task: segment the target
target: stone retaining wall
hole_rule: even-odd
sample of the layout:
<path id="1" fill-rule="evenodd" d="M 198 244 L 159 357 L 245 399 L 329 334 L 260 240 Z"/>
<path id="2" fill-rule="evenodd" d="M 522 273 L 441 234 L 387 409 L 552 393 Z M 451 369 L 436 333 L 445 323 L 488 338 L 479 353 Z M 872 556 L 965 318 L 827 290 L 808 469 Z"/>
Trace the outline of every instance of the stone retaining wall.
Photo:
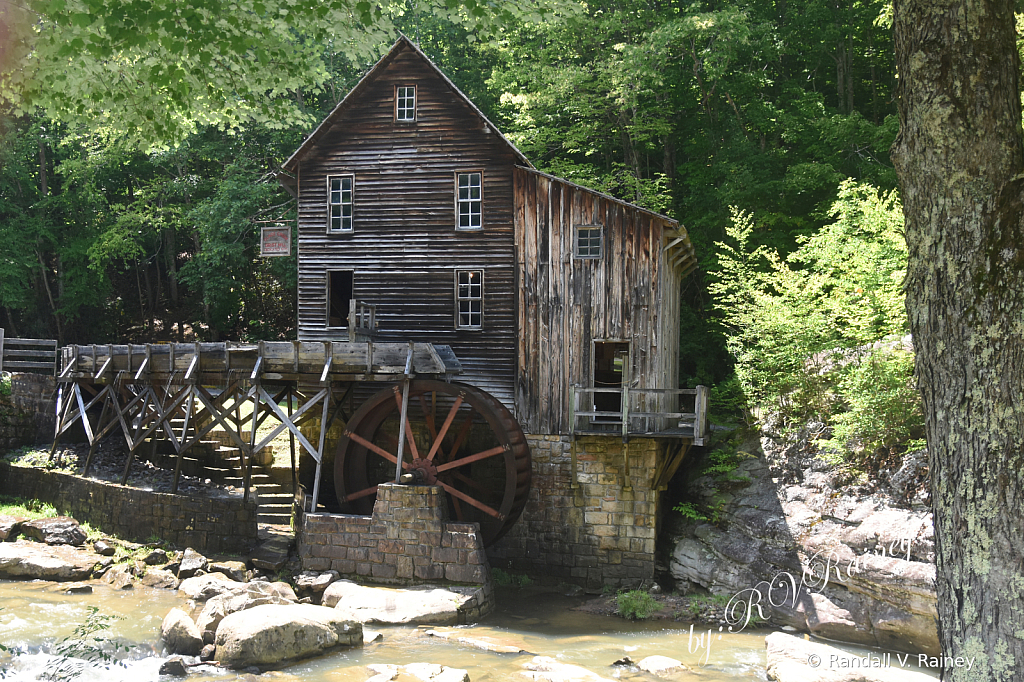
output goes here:
<path id="1" fill-rule="evenodd" d="M 0 396 L 0 452 L 26 445 L 52 441 L 55 424 L 55 385 L 53 376 L 28 373 L 13 373 L 11 377 L 11 396 Z"/>
<path id="2" fill-rule="evenodd" d="M 372 517 L 321 513 L 305 515 L 298 544 L 304 570 L 336 570 L 344 577 L 358 581 L 397 585 L 446 582 L 484 586 L 486 595 L 490 594 L 490 571 L 477 523 L 449 523 L 446 497 L 441 487 L 383 484 L 379 487 Z"/>
<path id="3" fill-rule="evenodd" d="M 605 586 L 630 588 L 653 580 L 658 518 L 657 492 L 651 488 L 662 444 L 654 439 L 636 438 L 629 442 L 629 477 L 627 486 L 621 438 L 614 436 L 590 436 L 577 439 L 577 487 L 573 489 L 569 436 L 528 435 L 533 461 L 533 477 L 529 501 L 520 519 L 504 538 L 487 550 L 492 566 L 535 575 L 549 576 L 597 590 Z"/>
<path id="4" fill-rule="evenodd" d="M 258 541 L 255 503 L 245 503 L 240 499 L 200 498 L 146 491 L 44 470 L 13 466 L 0 462 L 0 494 L 40 500 L 52 505 L 61 512 L 109 533 L 138 542 L 157 536 L 180 547 L 191 547 L 202 553 L 247 553 Z"/>

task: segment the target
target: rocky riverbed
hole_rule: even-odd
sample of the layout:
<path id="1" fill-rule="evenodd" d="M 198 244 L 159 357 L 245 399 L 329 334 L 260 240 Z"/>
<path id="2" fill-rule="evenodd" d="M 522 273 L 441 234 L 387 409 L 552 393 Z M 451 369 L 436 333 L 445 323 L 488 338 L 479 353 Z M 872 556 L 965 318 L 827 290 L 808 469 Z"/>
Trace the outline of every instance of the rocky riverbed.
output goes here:
<path id="1" fill-rule="evenodd" d="M 735 629 L 763 620 L 835 640 L 912 653 L 938 654 L 933 530 L 927 499 L 923 452 L 894 458 L 890 467 L 868 476 L 820 457 L 806 435 L 786 441 L 767 438 L 756 433 L 739 444 L 739 464 L 725 481 L 706 476 L 690 479 L 685 495 L 702 509 L 716 509 L 714 521 L 671 516 L 668 568 L 679 590 L 704 589 L 726 601 L 729 624 Z"/>

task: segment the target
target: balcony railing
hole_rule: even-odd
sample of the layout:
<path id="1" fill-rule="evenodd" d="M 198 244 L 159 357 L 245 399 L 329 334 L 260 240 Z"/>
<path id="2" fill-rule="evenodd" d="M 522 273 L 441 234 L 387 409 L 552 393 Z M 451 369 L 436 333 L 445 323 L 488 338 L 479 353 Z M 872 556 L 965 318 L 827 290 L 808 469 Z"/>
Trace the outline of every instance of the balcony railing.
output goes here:
<path id="1" fill-rule="evenodd" d="M 694 389 L 669 389 L 631 388 L 626 386 L 618 388 L 595 388 L 573 387 L 570 405 L 570 435 L 620 434 L 625 442 L 632 436 L 675 436 L 692 438 L 693 445 L 703 445 L 707 432 L 708 387 L 699 385 Z M 692 411 L 683 411 L 683 405 L 692 407 Z"/>
<path id="2" fill-rule="evenodd" d="M 376 305 L 359 301 L 355 299 L 351 299 L 349 304 L 348 327 L 350 342 L 371 340 L 374 336 L 377 328 Z"/>

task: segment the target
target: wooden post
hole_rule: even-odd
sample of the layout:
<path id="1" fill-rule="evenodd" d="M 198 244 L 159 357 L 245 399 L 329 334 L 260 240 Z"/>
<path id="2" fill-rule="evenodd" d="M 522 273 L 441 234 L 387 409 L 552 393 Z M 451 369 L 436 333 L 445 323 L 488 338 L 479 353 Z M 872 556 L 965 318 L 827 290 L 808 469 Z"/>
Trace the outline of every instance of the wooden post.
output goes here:
<path id="1" fill-rule="evenodd" d="M 626 491 L 632 491 L 629 458 L 629 389 L 628 385 L 624 383 L 622 387 L 621 400 L 621 412 L 622 426 L 621 430 L 623 447 L 624 475 L 624 482 L 623 489 Z"/>
<path id="2" fill-rule="evenodd" d="M 289 428 L 289 440 L 292 476 L 293 490 L 293 494 L 298 491 L 297 466 L 296 458 L 295 439 L 294 434 Z M 295 389 L 294 384 L 290 384 L 288 388 L 288 413 L 289 424 L 292 420 L 294 395 Z"/>
<path id="3" fill-rule="evenodd" d="M 707 430 L 707 410 L 709 390 L 707 386 L 701 385 L 696 386 L 695 405 L 694 438 L 694 445 L 703 445 L 703 441 Z"/>

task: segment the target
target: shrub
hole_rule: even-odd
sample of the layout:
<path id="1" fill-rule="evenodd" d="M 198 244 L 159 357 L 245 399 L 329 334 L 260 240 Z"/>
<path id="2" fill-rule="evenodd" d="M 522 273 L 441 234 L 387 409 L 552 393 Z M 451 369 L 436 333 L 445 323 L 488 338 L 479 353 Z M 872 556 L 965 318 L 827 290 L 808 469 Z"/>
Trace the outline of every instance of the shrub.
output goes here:
<path id="1" fill-rule="evenodd" d="M 0 372 L 0 396 L 10 396 L 12 389 L 12 378 L 10 373 L 6 372 Z"/>
<path id="2" fill-rule="evenodd" d="M 645 620 L 663 607 L 650 594 L 642 590 L 631 590 L 618 593 L 616 598 L 618 614 L 623 617 L 632 620 Z"/>
<path id="3" fill-rule="evenodd" d="M 492 579 L 496 585 L 503 586 L 525 587 L 533 584 L 533 580 L 528 576 L 524 574 L 519 574 L 497 568 L 491 568 Z"/>

